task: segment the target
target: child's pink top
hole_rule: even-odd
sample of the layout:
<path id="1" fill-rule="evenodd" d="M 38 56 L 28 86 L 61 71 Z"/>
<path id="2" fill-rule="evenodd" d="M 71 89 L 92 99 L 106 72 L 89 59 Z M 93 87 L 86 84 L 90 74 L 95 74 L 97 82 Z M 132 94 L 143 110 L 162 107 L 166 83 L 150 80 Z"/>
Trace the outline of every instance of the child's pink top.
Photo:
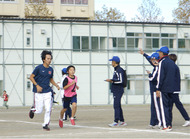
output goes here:
<path id="1" fill-rule="evenodd" d="M 75 80 L 76 83 L 71 86 L 68 88 L 64 90 L 64 96 L 69 97 L 74 97 L 72 96 L 76 95 L 76 89 L 77 81 L 77 77 L 75 75 L 75 79 L 73 79 L 71 79 L 71 78 L 67 76 L 66 78 L 68 79 L 68 84 L 67 85 L 72 83 L 73 81 L 74 80 Z"/>

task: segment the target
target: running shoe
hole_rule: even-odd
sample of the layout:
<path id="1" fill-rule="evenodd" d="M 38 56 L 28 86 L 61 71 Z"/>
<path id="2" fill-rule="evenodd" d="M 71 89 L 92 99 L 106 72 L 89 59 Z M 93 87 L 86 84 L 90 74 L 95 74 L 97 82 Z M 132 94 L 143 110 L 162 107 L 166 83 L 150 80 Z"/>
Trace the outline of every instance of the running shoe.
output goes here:
<path id="1" fill-rule="evenodd" d="M 63 127 L 63 120 L 59 119 L 59 125 L 62 129 Z"/>
<path id="2" fill-rule="evenodd" d="M 118 125 L 118 123 L 114 122 L 110 124 L 108 124 L 108 126 L 113 127 L 119 126 Z"/>
<path id="3" fill-rule="evenodd" d="M 185 121 L 184 125 L 181 126 L 186 127 L 190 126 L 190 121 Z"/>
<path id="4" fill-rule="evenodd" d="M 73 118 L 70 118 L 70 121 L 72 125 L 75 125 L 75 122 Z"/>
<path id="5" fill-rule="evenodd" d="M 47 131 L 50 131 L 50 129 L 47 124 L 44 126 L 43 125 L 43 129 Z"/>

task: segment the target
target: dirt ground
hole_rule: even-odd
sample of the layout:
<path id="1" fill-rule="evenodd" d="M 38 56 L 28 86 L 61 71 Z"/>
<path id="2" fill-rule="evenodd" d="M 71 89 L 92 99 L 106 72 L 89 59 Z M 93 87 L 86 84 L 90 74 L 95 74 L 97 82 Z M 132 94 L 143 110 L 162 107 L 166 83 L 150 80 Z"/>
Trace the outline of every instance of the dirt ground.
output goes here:
<path id="1" fill-rule="evenodd" d="M 78 106 L 76 125 L 72 126 L 69 121 L 64 122 L 64 127 L 60 128 L 58 124 L 59 113 L 62 108 L 60 104 L 59 106 L 54 106 L 51 117 L 51 121 L 50 125 L 51 131 L 46 131 L 42 130 L 42 126 L 44 113 L 36 115 L 33 120 L 28 117 L 29 107 L 10 107 L 8 110 L 3 107 L 0 107 L 0 138 L 190 138 L 190 127 L 183 127 L 180 125 L 184 124 L 184 120 L 177 109 L 174 106 L 173 115 L 173 131 L 169 132 L 164 132 L 158 129 L 148 129 L 149 122 L 150 116 L 150 105 L 123 105 L 124 116 L 126 121 L 128 125 L 125 127 L 108 127 L 108 124 L 113 122 L 113 108 L 111 105 L 99 106 Z M 190 114 L 190 105 L 184 105 L 189 114 Z"/>

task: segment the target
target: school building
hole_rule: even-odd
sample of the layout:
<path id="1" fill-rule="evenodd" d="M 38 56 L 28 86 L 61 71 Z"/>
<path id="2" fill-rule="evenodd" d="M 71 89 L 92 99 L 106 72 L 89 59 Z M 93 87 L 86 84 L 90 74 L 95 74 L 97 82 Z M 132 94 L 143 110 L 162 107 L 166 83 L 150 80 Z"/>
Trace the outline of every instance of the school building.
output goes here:
<path id="1" fill-rule="evenodd" d="M 43 63 L 42 62 L 40 55 L 43 49 L 51 50 L 53 53 L 52 67 L 54 68 L 54 80 L 57 82 L 61 81 L 61 69 L 71 64 L 73 64 L 76 68 L 76 74 L 78 77 L 78 85 L 80 88 L 78 91 L 78 104 L 83 105 L 98 105 L 111 104 L 113 100 L 112 95 L 110 92 L 110 86 L 107 82 L 103 81 L 108 78 L 112 78 L 113 72 L 113 68 L 108 60 L 109 59 L 116 55 L 120 57 L 122 67 L 127 70 L 128 78 L 128 86 L 125 91 L 122 101 L 123 104 L 150 104 L 150 96 L 148 76 L 145 69 L 152 71 L 153 69 L 143 56 L 138 53 L 139 48 L 142 48 L 146 53 L 150 54 L 156 51 L 162 46 L 168 46 L 171 53 L 175 53 L 178 57 L 177 64 L 179 66 L 181 73 L 181 91 L 180 98 L 183 103 L 190 103 L 190 46 L 190 24 L 170 23 L 127 22 L 99 21 L 83 20 L 45 19 L 28 19 L 0 18 L 0 93 L 5 89 L 9 95 L 9 105 L 12 106 L 32 105 L 33 100 L 32 85 L 29 79 L 30 75 L 35 67 L 36 66 Z M 54 88 L 56 93 L 55 100 L 61 102 L 59 91 Z M 3 103 L 0 100 L 0 105 Z"/>
<path id="2" fill-rule="evenodd" d="M 47 6 L 47 7 L 53 14 L 52 18 L 59 19 L 85 19 L 93 19 L 94 17 L 94 0 L 46 0 Z M 0 17 L 14 17 L 25 18 L 25 8 L 28 4 L 31 1 L 29 0 L 0 0 Z M 32 2 L 37 2 L 37 0 L 32 0 Z M 39 0 L 43 2 L 45 0 Z"/>

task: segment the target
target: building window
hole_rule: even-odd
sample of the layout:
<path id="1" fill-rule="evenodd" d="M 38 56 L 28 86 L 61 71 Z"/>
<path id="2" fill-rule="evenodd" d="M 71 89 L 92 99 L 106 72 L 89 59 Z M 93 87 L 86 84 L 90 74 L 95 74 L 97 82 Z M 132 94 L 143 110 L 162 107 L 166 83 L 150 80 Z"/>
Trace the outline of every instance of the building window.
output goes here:
<path id="1" fill-rule="evenodd" d="M 174 39 L 162 39 L 162 46 L 168 46 L 169 48 L 173 48 L 174 46 L 173 47 L 174 43 Z"/>
<path id="2" fill-rule="evenodd" d="M 80 36 L 73 36 L 73 50 L 76 51 L 80 51 Z"/>
<path id="3" fill-rule="evenodd" d="M 159 39 L 154 39 L 152 40 L 153 42 L 152 48 L 159 48 Z"/>
<path id="4" fill-rule="evenodd" d="M 178 48 L 184 48 L 189 49 L 190 47 L 190 39 L 178 39 Z"/>
<path id="5" fill-rule="evenodd" d="M 100 37 L 100 49 L 102 50 L 106 48 L 107 48 L 107 38 L 105 37 Z"/>
<path id="6" fill-rule="evenodd" d="M 111 40 L 110 44 L 110 48 L 119 49 L 124 49 L 125 47 L 125 38 L 119 38 L 113 37 L 115 38 L 110 38 L 110 42 Z"/>
<path id="7" fill-rule="evenodd" d="M 75 4 L 81 4 L 82 2 L 82 0 L 75 0 Z"/>
<path id="8" fill-rule="evenodd" d="M 29 37 L 27 37 L 26 42 L 27 46 L 29 47 L 31 42 Z"/>
<path id="9" fill-rule="evenodd" d="M 185 39 L 178 39 L 178 48 L 185 48 Z"/>
<path id="10" fill-rule="evenodd" d="M 159 48 L 159 39 L 153 38 L 146 38 L 145 41 L 145 46 L 147 49 L 158 48 Z"/>
<path id="11" fill-rule="evenodd" d="M 33 2 L 38 2 L 38 0 L 25 0 L 26 3 Z M 53 0 L 46 0 L 46 3 L 53 3 Z M 43 2 L 45 0 L 40 0 L 40 2 Z"/>
<path id="12" fill-rule="evenodd" d="M 50 45 L 50 38 L 48 36 L 47 41 L 47 43 L 46 41 L 48 48 Z"/>
<path id="13" fill-rule="evenodd" d="M 91 42 L 92 46 L 92 50 L 98 50 L 99 48 L 98 41 L 98 37 L 93 37 L 91 38 L 92 44 Z"/>
<path id="14" fill-rule="evenodd" d="M 15 0 L 0 0 L 0 2 L 4 2 L 2 1 L 7 2 L 15 2 Z"/>
<path id="15" fill-rule="evenodd" d="M 87 5 L 88 4 L 88 0 L 82 0 L 82 4 Z"/>
<path id="16" fill-rule="evenodd" d="M 69 4 L 82 5 L 88 5 L 88 0 L 61 0 L 61 4 Z"/>
<path id="17" fill-rule="evenodd" d="M 89 46 L 89 36 L 73 36 L 73 51 L 78 51 L 82 50 L 83 52 L 85 51 L 89 51 L 90 47 Z M 107 48 L 107 37 L 103 37 L 93 36 L 91 38 L 91 47 L 92 51 L 103 50 Z M 119 47 L 117 46 L 118 44 L 116 43 L 116 47 Z M 111 40 L 112 42 L 112 38 L 110 38 Z M 119 45 L 121 45 L 120 43 Z M 116 39 L 117 41 L 117 38 Z"/>
<path id="18" fill-rule="evenodd" d="M 124 49 L 125 47 L 125 38 L 118 38 L 118 49 Z"/>
<path id="19" fill-rule="evenodd" d="M 83 35 L 82 40 L 82 51 L 88 51 L 89 49 L 89 37 L 87 36 L 84 37 Z"/>
<path id="20" fill-rule="evenodd" d="M 130 49 L 138 48 L 139 44 L 140 38 L 127 38 L 127 48 Z"/>

